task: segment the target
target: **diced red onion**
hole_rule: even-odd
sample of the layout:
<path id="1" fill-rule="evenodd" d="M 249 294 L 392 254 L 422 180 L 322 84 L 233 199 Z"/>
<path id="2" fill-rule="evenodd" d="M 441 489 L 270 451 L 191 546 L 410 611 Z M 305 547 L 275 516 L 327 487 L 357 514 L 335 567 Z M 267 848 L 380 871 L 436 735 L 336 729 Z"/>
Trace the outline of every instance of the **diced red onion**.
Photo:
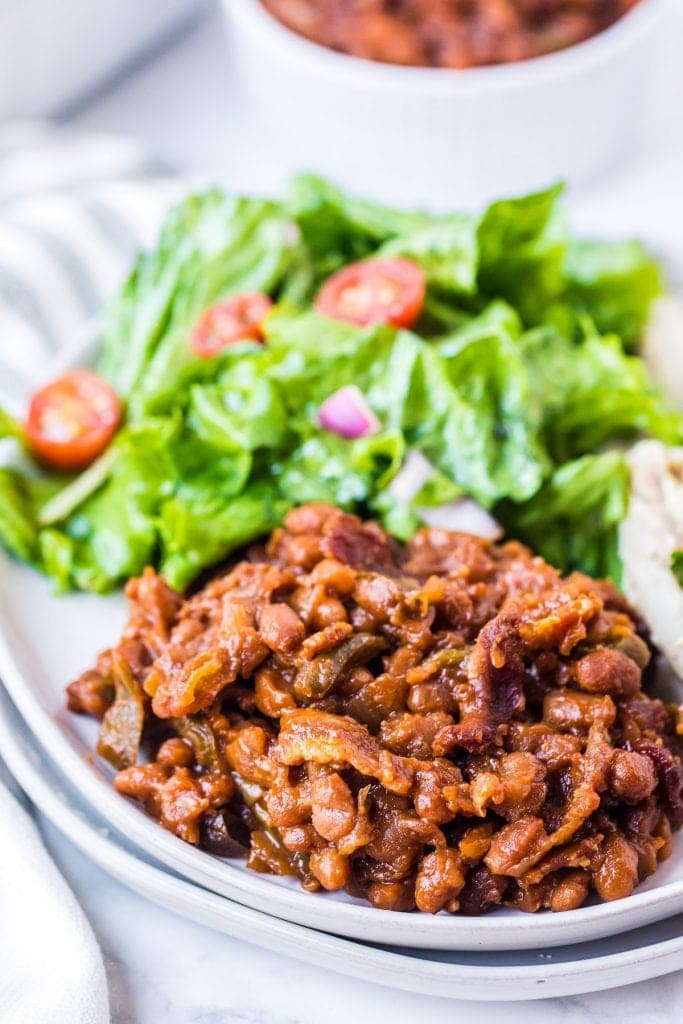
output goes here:
<path id="1" fill-rule="evenodd" d="M 498 539 L 502 534 L 502 529 L 496 520 L 482 507 L 471 499 L 464 497 L 437 507 L 416 506 L 415 511 L 421 520 L 429 526 L 450 530 L 471 533 L 489 539 Z M 419 450 L 410 450 L 401 468 L 389 485 L 389 491 L 394 499 L 408 503 L 416 496 L 425 484 L 436 472 L 435 468 Z"/>
<path id="2" fill-rule="evenodd" d="M 357 386 L 351 385 L 343 387 L 331 395 L 321 406 L 318 413 L 318 422 L 323 428 L 348 439 L 355 439 L 376 433 L 381 429 L 381 424 L 371 409 Z"/>

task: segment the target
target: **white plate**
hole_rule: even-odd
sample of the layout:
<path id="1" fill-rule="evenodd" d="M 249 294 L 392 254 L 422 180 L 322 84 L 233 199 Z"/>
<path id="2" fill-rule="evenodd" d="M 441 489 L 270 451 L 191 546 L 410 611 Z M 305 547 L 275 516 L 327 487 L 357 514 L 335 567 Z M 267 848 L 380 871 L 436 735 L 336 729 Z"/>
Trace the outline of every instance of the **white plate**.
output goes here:
<path id="1" fill-rule="evenodd" d="M 683 912 L 683 840 L 677 837 L 673 856 L 631 897 L 611 904 L 595 904 L 564 914 L 541 913 L 530 915 L 506 909 L 479 918 L 382 911 L 344 893 L 308 894 L 295 881 L 253 873 L 239 860 L 222 860 L 194 848 L 162 829 L 133 802 L 117 794 L 111 786 L 112 770 L 93 755 L 97 733 L 95 722 L 66 712 L 64 686 L 93 663 L 97 653 L 117 640 L 125 619 L 125 602 L 121 594 L 105 598 L 82 594 L 54 597 L 45 578 L 11 559 L 0 548 L 0 676 L 28 724 L 81 795 L 116 828 L 147 853 L 190 880 L 252 908 L 297 924 L 352 938 L 425 949 L 474 950 L 505 950 L 554 947 L 612 936 Z M 91 360 L 98 324 L 91 324 L 83 331 L 78 348 L 71 349 L 70 360 L 80 364 Z M 65 369 L 62 362 L 47 368 L 46 380 Z"/>
<path id="2" fill-rule="evenodd" d="M 0 554 L 0 674 L 26 721 L 78 791 L 108 821 L 150 855 L 191 880 L 253 908 L 313 928 L 354 938 L 431 949 L 519 949 L 557 946 L 617 934 L 683 911 L 683 847 L 676 838 L 674 854 L 634 896 L 611 904 L 601 904 L 558 915 L 543 913 L 531 916 L 507 909 L 481 918 L 395 913 L 375 909 L 344 894 L 308 894 L 293 880 L 260 875 L 247 870 L 242 862 L 221 860 L 192 847 L 162 829 L 135 804 L 119 796 L 111 786 L 112 772 L 104 763 L 91 757 L 97 732 L 96 722 L 66 712 L 63 685 L 93 662 L 95 654 L 119 635 L 126 612 L 122 596 L 103 598 L 86 595 L 52 596 L 48 584 L 40 575 Z"/>
<path id="3" fill-rule="evenodd" d="M 385 946 L 369 946 L 304 928 L 247 908 L 169 874 L 147 860 L 120 837 L 115 837 L 79 798 L 26 729 L 4 691 L 0 687 L 0 746 L 5 762 L 33 802 L 86 855 L 128 887 L 187 918 L 252 944 L 351 976 L 411 992 L 453 998 L 492 1001 L 557 997 L 607 989 L 667 974 L 683 967 L 683 916 L 596 943 L 569 946 L 548 952 L 427 952 L 417 949 L 402 950 Z"/>

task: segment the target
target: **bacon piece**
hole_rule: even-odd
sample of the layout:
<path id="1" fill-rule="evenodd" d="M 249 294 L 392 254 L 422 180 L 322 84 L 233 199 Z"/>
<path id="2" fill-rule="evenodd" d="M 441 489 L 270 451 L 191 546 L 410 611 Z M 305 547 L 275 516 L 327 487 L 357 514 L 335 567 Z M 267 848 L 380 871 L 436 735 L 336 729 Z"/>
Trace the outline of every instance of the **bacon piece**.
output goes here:
<path id="1" fill-rule="evenodd" d="M 336 510 L 324 523 L 321 550 L 324 556 L 335 559 L 356 569 L 378 570 L 390 573 L 397 571 L 400 554 L 400 549 L 390 536 L 376 524 L 372 522 L 363 523 L 358 517 Z"/>
<path id="2" fill-rule="evenodd" d="M 442 729 L 435 739 L 434 752 L 438 755 L 446 754 L 457 746 L 475 752 L 496 741 L 501 725 L 508 723 L 516 711 L 522 708 L 525 655 L 534 652 L 556 649 L 561 655 L 567 655 L 586 635 L 587 625 L 602 610 L 602 601 L 595 593 L 582 591 L 577 583 L 567 583 L 546 593 L 509 599 L 496 617 L 484 626 L 467 661 L 467 674 L 471 687 L 471 698 L 463 703 L 460 723 Z"/>
<path id="3" fill-rule="evenodd" d="M 208 708 L 224 688 L 240 678 L 250 678 L 267 655 L 268 649 L 253 625 L 253 619 L 242 604 L 229 604 L 225 607 L 218 643 L 215 647 L 197 654 L 179 667 L 162 656 L 154 665 L 146 683 L 146 689 L 153 697 L 152 705 L 154 713 L 160 718 L 180 717 Z"/>
<path id="4" fill-rule="evenodd" d="M 407 760 L 381 748 L 378 740 L 371 736 L 366 727 L 349 718 L 309 709 L 299 709 L 283 714 L 275 755 L 283 764 L 294 765 L 306 763 L 350 765 L 363 775 L 376 779 L 391 792 L 403 794 L 410 792 L 415 773 Z"/>
<path id="5" fill-rule="evenodd" d="M 667 747 L 645 740 L 638 742 L 635 746 L 636 751 L 648 757 L 654 764 L 662 793 L 669 814 L 676 825 L 683 825 L 683 766 L 680 759 L 673 756 L 671 752 Z"/>

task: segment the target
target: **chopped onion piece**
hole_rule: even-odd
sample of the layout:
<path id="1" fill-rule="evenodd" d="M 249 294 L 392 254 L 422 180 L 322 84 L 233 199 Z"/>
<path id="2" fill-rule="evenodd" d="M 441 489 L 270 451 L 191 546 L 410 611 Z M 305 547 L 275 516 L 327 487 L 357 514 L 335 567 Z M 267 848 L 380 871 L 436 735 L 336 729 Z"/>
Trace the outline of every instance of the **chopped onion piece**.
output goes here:
<path id="1" fill-rule="evenodd" d="M 395 500 L 408 503 L 417 495 L 424 485 L 434 474 L 435 468 L 419 450 L 413 449 L 408 454 L 402 466 L 388 486 L 389 493 Z"/>
<path id="2" fill-rule="evenodd" d="M 298 245 L 301 240 L 301 232 L 298 225 L 294 221 L 289 221 L 284 224 L 283 235 L 283 240 L 285 245 L 290 248 Z"/>
<path id="3" fill-rule="evenodd" d="M 429 526 L 449 530 L 470 533 L 491 540 L 495 540 L 501 537 L 503 533 L 502 527 L 484 508 L 469 498 L 462 498 L 438 507 L 416 507 L 415 510 L 421 520 Z"/>
<path id="4" fill-rule="evenodd" d="M 323 428 L 348 439 L 355 439 L 376 433 L 381 430 L 381 424 L 367 403 L 362 393 L 356 385 L 344 386 L 329 397 L 321 406 L 318 413 L 318 422 Z"/>
<path id="5" fill-rule="evenodd" d="M 429 526 L 450 530 L 471 533 L 489 539 L 498 539 L 503 533 L 501 526 L 486 510 L 471 499 L 464 497 L 440 506 L 429 507 L 423 506 L 415 507 L 415 511 L 421 520 Z M 410 503 L 437 470 L 419 450 L 410 450 L 401 468 L 389 485 L 388 490 L 392 497 L 398 501 Z"/>

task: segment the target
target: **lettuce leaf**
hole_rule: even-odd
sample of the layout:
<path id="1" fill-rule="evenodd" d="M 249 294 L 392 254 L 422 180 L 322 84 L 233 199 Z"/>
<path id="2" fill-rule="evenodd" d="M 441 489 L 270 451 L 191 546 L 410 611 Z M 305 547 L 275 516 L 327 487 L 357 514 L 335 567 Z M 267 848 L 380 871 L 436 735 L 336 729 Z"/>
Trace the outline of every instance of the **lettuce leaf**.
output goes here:
<path id="1" fill-rule="evenodd" d="M 441 293 L 453 293 L 457 295 L 472 295 L 476 293 L 478 253 L 475 218 L 462 215 L 450 215 L 389 239 L 377 250 L 376 255 L 383 257 L 403 257 L 420 264 L 425 274 L 428 284 L 439 289 Z"/>
<path id="2" fill-rule="evenodd" d="M 183 590 L 202 569 L 223 560 L 234 550 L 257 537 L 267 534 L 281 522 L 290 505 L 278 497 L 271 487 L 262 484 L 248 487 L 244 492 L 228 501 L 222 501 L 217 495 L 193 496 L 177 496 L 164 503 L 159 520 L 159 530 L 161 543 L 160 570 L 175 588 Z"/>
<path id="3" fill-rule="evenodd" d="M 300 174 L 292 180 L 284 200 L 285 208 L 298 225 L 310 255 L 329 271 L 337 263 L 362 258 L 368 255 L 381 243 L 395 236 L 409 234 L 435 219 L 428 214 L 419 212 L 406 212 L 349 196 L 329 182 L 313 174 Z"/>
<path id="4" fill-rule="evenodd" d="M 538 400 L 543 402 L 543 430 L 545 441 L 555 462 L 559 463 L 596 450 L 607 441 L 628 440 L 646 434 L 669 444 L 679 444 L 683 439 L 681 416 L 651 383 L 643 360 L 625 353 L 619 339 L 613 335 L 603 336 L 597 333 L 591 321 L 584 319 L 581 324 L 583 336 L 577 343 L 552 328 L 543 328 L 527 333 L 521 340 L 523 355 Z"/>
<path id="5" fill-rule="evenodd" d="M 166 410 L 176 400 L 178 390 L 193 379 L 212 375 L 212 367 L 198 361 L 187 345 L 191 328 L 205 308 L 235 293 L 276 290 L 288 271 L 299 259 L 297 239 L 293 238 L 291 220 L 279 204 L 266 200 L 230 197 L 216 189 L 191 197 L 171 211 L 162 228 L 157 248 L 142 255 L 107 316 L 98 368 L 128 402 L 132 415 Z"/>
<path id="6" fill-rule="evenodd" d="M 565 279 L 565 301 L 579 312 L 588 313 L 600 333 L 617 335 L 628 348 L 635 346 L 645 326 L 652 302 L 661 294 L 663 286 L 660 267 L 639 242 L 610 243 L 593 241 L 574 241 L 569 244 L 563 268 Z"/>
<path id="7" fill-rule="evenodd" d="M 568 237 L 564 212 L 558 203 L 564 187 L 557 185 L 550 189 L 520 198 L 502 200 L 491 205 L 482 217 L 477 234 L 479 253 L 478 286 L 485 296 L 504 298 L 516 308 L 525 322 L 531 324 L 542 319 L 545 309 L 562 295 L 564 288 L 563 269 Z"/>
<path id="8" fill-rule="evenodd" d="M 327 502 L 351 509 L 370 504 L 375 494 L 379 493 L 398 471 L 405 455 L 405 441 L 400 431 L 388 431 L 349 442 L 331 433 L 313 432 L 298 445 L 289 456 L 271 467 L 279 490 L 291 505 L 305 502 Z"/>
<path id="9" fill-rule="evenodd" d="M 34 564 L 40 564 L 38 530 L 34 505 L 27 482 L 18 471 L 7 468 L 0 468 L 0 541 L 14 556 Z"/>
<path id="10" fill-rule="evenodd" d="M 532 500 L 520 506 L 503 505 L 496 512 L 511 534 L 524 540 L 552 564 L 567 570 L 579 569 L 594 576 L 611 578 L 619 585 L 621 578 L 621 564 L 618 552 L 618 525 L 627 512 L 629 495 L 629 472 L 623 452 L 613 451 L 572 460 L 557 468 Z"/>
<path id="11" fill-rule="evenodd" d="M 387 429 L 401 432 L 407 445 L 418 447 L 448 477 L 487 507 L 506 495 L 522 501 L 539 487 L 548 463 L 538 432 L 541 417 L 533 399 L 519 349 L 506 323 L 507 308 L 500 304 L 437 344 L 430 344 L 413 333 L 384 326 L 362 329 L 349 324 L 330 322 L 314 313 L 295 315 L 275 314 L 269 318 L 265 359 L 273 359 L 270 376 L 286 389 L 286 401 L 291 413 L 313 412 L 331 391 L 351 383 L 358 385 Z M 327 345 L 319 344 L 323 335 Z"/>

